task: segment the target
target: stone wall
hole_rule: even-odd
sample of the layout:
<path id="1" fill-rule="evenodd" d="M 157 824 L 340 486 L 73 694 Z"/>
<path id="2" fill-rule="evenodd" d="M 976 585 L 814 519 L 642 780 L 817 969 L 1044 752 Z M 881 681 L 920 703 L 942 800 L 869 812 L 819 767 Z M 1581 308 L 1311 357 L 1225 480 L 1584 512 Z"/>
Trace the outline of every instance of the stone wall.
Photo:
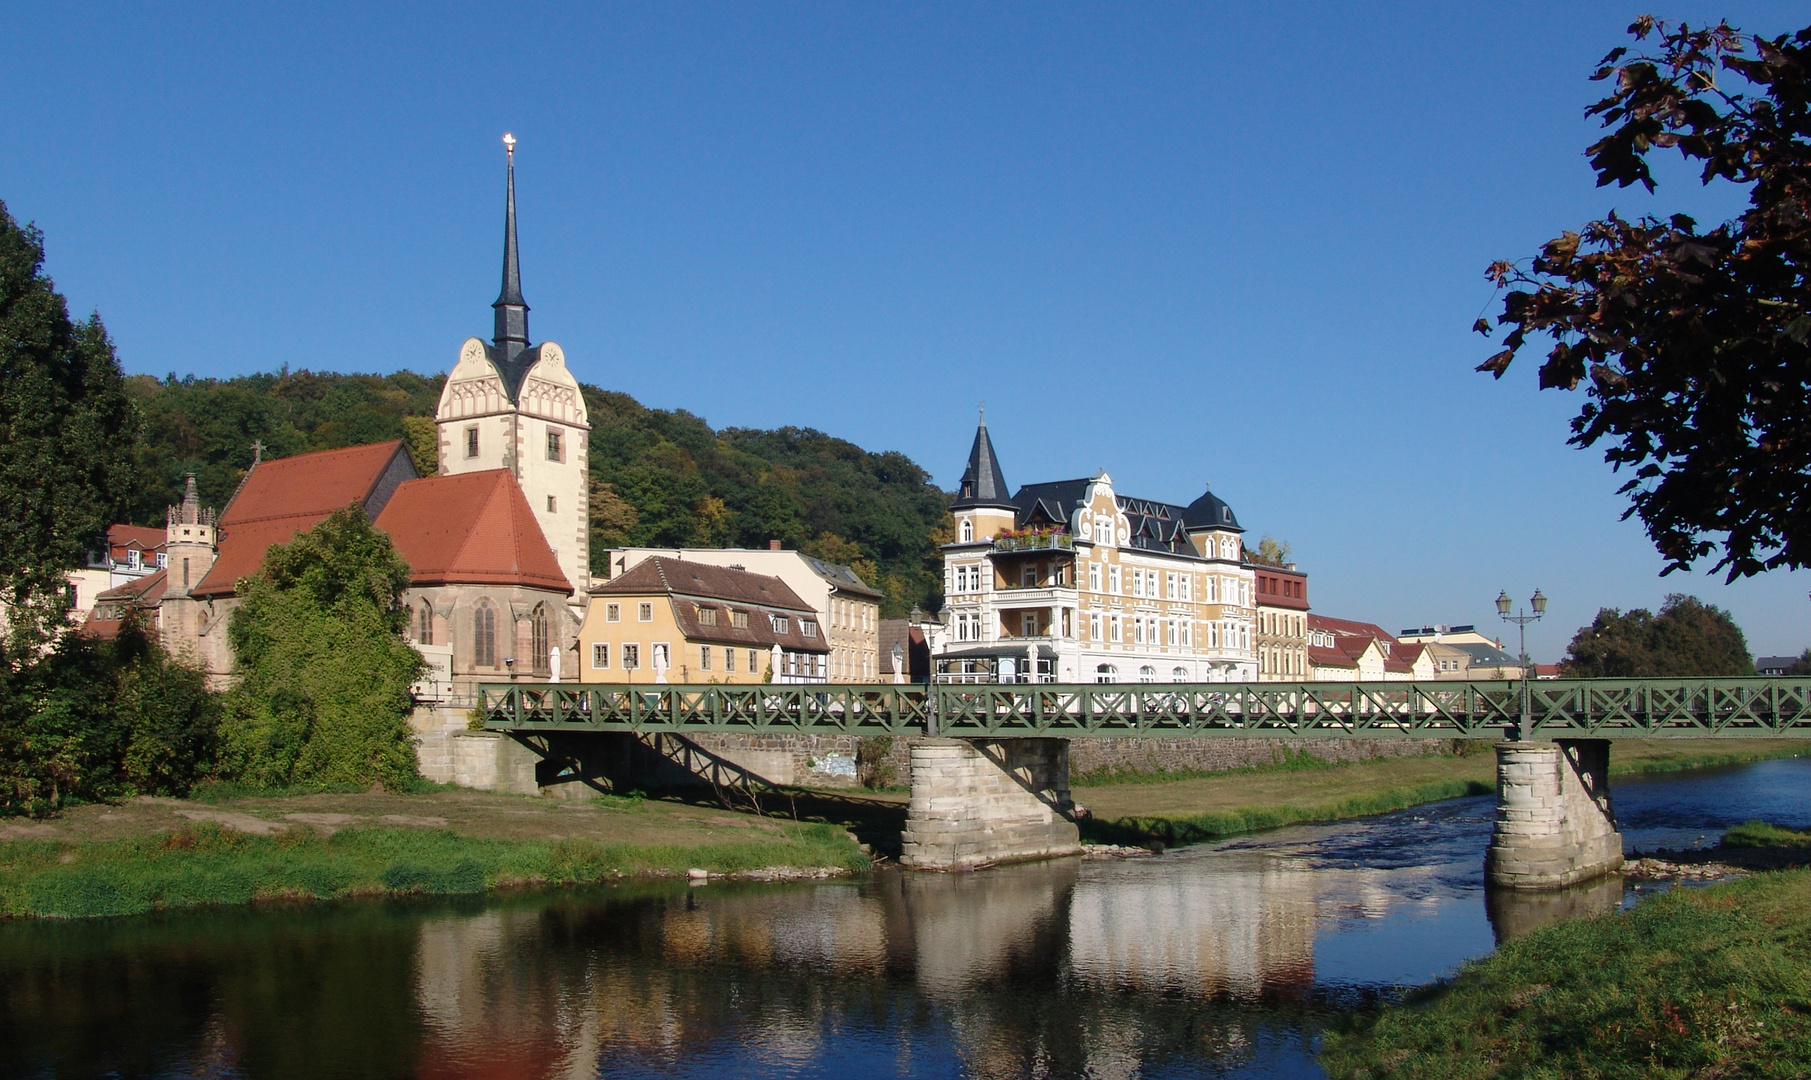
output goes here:
<path id="1" fill-rule="evenodd" d="M 1078 826 L 1073 822 L 1067 775 L 1068 743 L 1062 739 L 1023 738 L 998 740 L 916 739 L 911 743 L 911 791 L 906 828 L 902 837 L 902 864 L 913 869 L 956 870 L 1077 854 L 1081 851 Z"/>
<path id="2" fill-rule="evenodd" d="M 775 784 L 820 787 L 856 787 L 860 782 L 855 768 L 860 738 L 846 735 L 756 734 L 726 734 L 698 732 L 685 735 L 703 750 L 737 764 L 752 773 Z M 891 774 L 887 786 L 903 786 L 909 782 L 910 765 L 909 739 L 902 737 L 894 738 L 881 761 Z"/>
<path id="3" fill-rule="evenodd" d="M 417 732 L 413 737 L 416 744 L 419 768 L 424 778 L 437 783 L 449 783 L 473 789 L 532 795 L 539 792 L 535 769 L 538 758 L 532 751 L 507 736 L 492 732 L 454 731 Z"/>
<path id="4" fill-rule="evenodd" d="M 1498 744 L 1498 809 L 1492 840 L 1486 854 L 1486 875 L 1491 884 L 1513 888 L 1554 889 L 1587 880 L 1617 869 L 1622 864 L 1622 847 L 1610 800 L 1608 781 L 1608 740 L 1567 740 L 1552 742 L 1508 742 Z"/>
<path id="5" fill-rule="evenodd" d="M 1330 762 L 1343 763 L 1452 752 L 1449 739 L 1319 738 L 1281 739 L 1255 739 L 1212 737 L 1173 737 L 1169 738 L 1077 738 L 1071 742 L 1069 764 L 1072 776 L 1087 776 L 1113 772 L 1220 771 L 1276 762 L 1283 754 L 1304 752 Z"/>

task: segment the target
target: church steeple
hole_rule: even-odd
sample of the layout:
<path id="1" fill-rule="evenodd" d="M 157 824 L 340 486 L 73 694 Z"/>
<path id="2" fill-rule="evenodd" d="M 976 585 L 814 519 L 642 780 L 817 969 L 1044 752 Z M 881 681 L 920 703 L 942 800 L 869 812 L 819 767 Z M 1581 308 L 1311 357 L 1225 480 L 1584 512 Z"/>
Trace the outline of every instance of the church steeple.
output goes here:
<path id="1" fill-rule="evenodd" d="M 529 343 L 527 317 L 529 309 L 521 294 L 518 254 L 513 163 L 514 135 L 506 133 L 503 138 L 507 157 L 507 195 L 504 254 L 501 292 L 494 305 L 494 342 L 500 363 L 509 365 L 527 348 Z"/>

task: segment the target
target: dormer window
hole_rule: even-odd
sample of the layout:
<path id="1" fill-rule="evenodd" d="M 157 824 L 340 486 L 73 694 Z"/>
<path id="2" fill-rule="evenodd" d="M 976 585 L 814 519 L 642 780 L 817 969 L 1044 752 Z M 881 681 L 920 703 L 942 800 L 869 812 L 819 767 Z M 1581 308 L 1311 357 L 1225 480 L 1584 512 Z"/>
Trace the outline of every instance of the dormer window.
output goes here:
<path id="1" fill-rule="evenodd" d="M 771 628 L 775 634 L 789 634 L 789 619 L 785 616 L 769 614 Z"/>
<path id="2" fill-rule="evenodd" d="M 138 549 L 129 548 L 126 553 L 127 557 L 127 568 L 131 570 L 137 570 L 141 568 L 141 553 Z"/>
<path id="3" fill-rule="evenodd" d="M 814 621 L 806 620 L 801 620 L 800 627 L 803 637 L 815 639 L 817 636 L 817 625 Z"/>

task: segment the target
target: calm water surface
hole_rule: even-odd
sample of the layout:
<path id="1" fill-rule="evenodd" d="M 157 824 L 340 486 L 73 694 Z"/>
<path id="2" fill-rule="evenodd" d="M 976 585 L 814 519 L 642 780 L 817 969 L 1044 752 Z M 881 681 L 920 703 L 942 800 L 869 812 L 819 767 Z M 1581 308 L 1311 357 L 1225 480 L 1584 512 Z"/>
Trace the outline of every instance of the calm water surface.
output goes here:
<path id="1" fill-rule="evenodd" d="M 1292 828 L 1141 860 L 1052 863 L 955 876 L 880 873 L 860 883 L 596 889 L 492 900 L 316 905 L 62 924 L 23 922 L 0 926 L 0 1073 L 8 1076 L 327 1077 L 1316 1077 L 1315 1035 L 1340 1009 L 1444 974 L 1547 919 L 1613 909 L 1624 897 L 1619 879 L 1535 898 L 1485 892 L 1481 867 L 1493 801 L 1477 797 L 1336 825 Z M 1631 845 L 1714 843 L 1721 827 L 1755 817 L 1811 828 L 1811 760 L 1789 760 L 1675 778 L 1617 781 L 1613 793 Z"/>

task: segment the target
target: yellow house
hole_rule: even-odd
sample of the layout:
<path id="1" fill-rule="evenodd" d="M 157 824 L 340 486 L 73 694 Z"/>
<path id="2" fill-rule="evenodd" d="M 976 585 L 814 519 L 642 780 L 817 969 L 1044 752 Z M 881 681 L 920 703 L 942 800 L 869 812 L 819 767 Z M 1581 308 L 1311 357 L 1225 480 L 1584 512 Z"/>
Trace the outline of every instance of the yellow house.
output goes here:
<path id="1" fill-rule="evenodd" d="M 590 589 L 586 616 L 579 634 L 582 683 L 826 683 L 830 645 L 815 611 L 779 578 L 687 560 L 655 557 L 646 559 L 610 581 Z"/>

